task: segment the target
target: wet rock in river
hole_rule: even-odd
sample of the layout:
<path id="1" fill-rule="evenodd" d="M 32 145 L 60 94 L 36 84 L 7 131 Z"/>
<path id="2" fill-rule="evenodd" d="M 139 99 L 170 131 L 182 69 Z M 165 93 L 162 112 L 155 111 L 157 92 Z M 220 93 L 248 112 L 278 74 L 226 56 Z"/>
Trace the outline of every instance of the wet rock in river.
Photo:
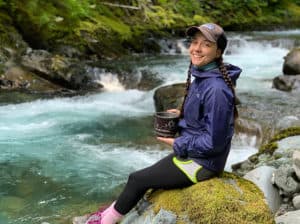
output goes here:
<path id="1" fill-rule="evenodd" d="M 283 75 L 278 76 L 273 79 L 273 87 L 279 90 L 284 91 L 300 91 L 300 73 L 299 75 L 295 75 L 291 76 Z"/>
<path id="2" fill-rule="evenodd" d="M 300 74 L 300 48 L 294 48 L 284 57 L 283 72 L 286 75 L 293 75 Z"/>

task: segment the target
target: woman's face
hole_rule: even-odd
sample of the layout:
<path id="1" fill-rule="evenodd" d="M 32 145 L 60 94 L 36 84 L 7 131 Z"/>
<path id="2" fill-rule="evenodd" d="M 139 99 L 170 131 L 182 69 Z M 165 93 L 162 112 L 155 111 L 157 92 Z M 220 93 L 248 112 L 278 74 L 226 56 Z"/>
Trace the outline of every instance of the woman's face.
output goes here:
<path id="1" fill-rule="evenodd" d="M 221 50 L 217 48 L 217 44 L 208 40 L 199 32 L 193 38 L 189 48 L 189 52 L 192 64 L 198 66 L 202 66 L 207 64 L 213 61 L 221 56 Z"/>

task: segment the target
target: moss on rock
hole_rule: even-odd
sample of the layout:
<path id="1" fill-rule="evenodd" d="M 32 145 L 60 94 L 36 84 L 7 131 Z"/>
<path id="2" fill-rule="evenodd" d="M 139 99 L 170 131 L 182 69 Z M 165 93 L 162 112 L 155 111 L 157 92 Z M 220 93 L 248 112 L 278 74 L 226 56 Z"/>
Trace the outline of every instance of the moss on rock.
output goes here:
<path id="1" fill-rule="evenodd" d="M 278 147 L 278 141 L 288 137 L 299 135 L 300 135 L 300 127 L 291 127 L 280 131 L 271 138 L 268 143 L 267 143 L 263 145 L 259 148 L 259 154 L 267 153 L 272 155 L 274 152 Z"/>
<path id="2" fill-rule="evenodd" d="M 3 15 L 0 10 L 0 17 L 7 15 L 31 47 L 54 50 L 60 49 L 60 46 L 70 46 L 80 51 L 84 54 L 91 53 L 101 56 L 119 56 L 134 50 L 141 52 L 147 48 L 152 51 L 151 46 L 144 46 L 143 39 L 170 35 L 174 35 L 174 31 L 183 35 L 186 27 L 192 25 L 210 21 L 219 23 L 227 29 L 244 29 L 252 25 L 256 28 L 261 25 L 268 24 L 266 28 L 270 28 L 269 24 L 298 24 L 300 20 L 300 2 L 280 1 L 274 0 L 270 2 L 256 0 L 238 2 L 234 0 L 219 1 L 209 1 L 187 0 L 181 1 L 173 0 L 167 1 L 163 0 L 151 1 L 144 0 L 134 1 L 101 1 L 89 0 L 85 1 L 79 0 L 67 0 L 63 1 L 57 0 L 48 1 L 30 0 L 20 1 L 16 0 L 6 1 L 0 0 L 0 9 L 5 11 Z"/>
<path id="3" fill-rule="evenodd" d="M 252 223 L 271 224 L 275 223 L 271 213 L 265 201 L 262 193 L 253 183 L 249 181 L 229 173 L 224 173 L 221 178 L 215 178 L 201 182 L 185 189 L 179 189 L 164 191 L 158 191 L 151 195 L 150 200 L 154 206 L 154 210 L 156 213 L 162 208 L 173 212 L 177 214 L 177 224 L 185 224 L 187 218 L 193 223 L 199 224 L 220 223 L 232 224 L 239 223 L 250 224 Z"/>

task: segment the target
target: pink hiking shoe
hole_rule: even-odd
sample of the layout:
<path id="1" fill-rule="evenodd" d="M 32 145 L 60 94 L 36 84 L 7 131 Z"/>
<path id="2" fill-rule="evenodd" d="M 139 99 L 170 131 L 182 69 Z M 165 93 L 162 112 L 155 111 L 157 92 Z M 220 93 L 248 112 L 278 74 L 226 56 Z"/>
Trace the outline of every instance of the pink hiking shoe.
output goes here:
<path id="1" fill-rule="evenodd" d="M 100 207 L 99 210 L 93 213 L 91 213 L 89 217 L 85 223 L 86 224 L 101 224 L 101 219 L 103 218 L 102 215 L 104 211 L 109 207 L 107 206 L 102 206 L 104 207 Z"/>

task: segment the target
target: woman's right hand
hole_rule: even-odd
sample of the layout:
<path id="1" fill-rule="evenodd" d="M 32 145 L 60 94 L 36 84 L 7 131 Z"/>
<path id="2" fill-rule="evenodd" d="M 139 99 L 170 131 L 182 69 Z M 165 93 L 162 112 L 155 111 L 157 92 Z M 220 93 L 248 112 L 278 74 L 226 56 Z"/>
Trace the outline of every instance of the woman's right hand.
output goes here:
<path id="1" fill-rule="evenodd" d="M 176 139 L 172 138 L 158 137 L 157 136 L 157 140 L 158 140 L 164 143 L 173 147 L 174 141 Z"/>
<path id="2" fill-rule="evenodd" d="M 178 115 L 180 115 L 180 110 L 176 109 L 168 109 L 167 112 L 174 113 Z"/>

